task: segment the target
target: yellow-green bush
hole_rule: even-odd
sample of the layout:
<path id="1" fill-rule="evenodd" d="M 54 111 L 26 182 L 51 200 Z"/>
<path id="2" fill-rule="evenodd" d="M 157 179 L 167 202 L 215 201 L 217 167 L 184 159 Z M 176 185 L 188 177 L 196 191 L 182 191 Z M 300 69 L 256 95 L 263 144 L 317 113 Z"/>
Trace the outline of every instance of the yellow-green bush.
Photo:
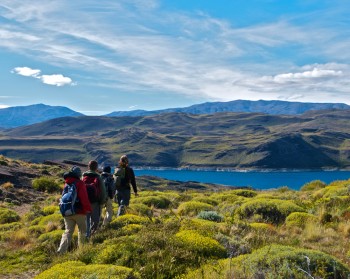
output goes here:
<path id="1" fill-rule="evenodd" d="M 289 226 L 298 226 L 296 227 L 304 228 L 307 223 L 312 222 L 316 223 L 318 221 L 317 217 L 311 214 L 304 212 L 292 212 L 286 219 L 286 225 Z"/>
<path id="2" fill-rule="evenodd" d="M 303 191 L 312 191 L 324 188 L 326 187 L 326 183 L 325 183 L 322 181 L 318 180 L 314 180 L 314 181 L 309 182 L 302 186 L 300 190 Z"/>
<path id="3" fill-rule="evenodd" d="M 251 229 L 257 233 L 262 233 L 267 234 L 274 233 L 275 229 L 274 225 L 263 223 L 254 222 L 249 224 Z"/>
<path id="4" fill-rule="evenodd" d="M 231 190 L 232 191 L 226 191 L 212 194 L 210 197 L 211 198 L 220 202 L 226 202 L 233 203 L 233 204 L 238 202 L 239 203 L 245 202 L 246 198 L 242 196 L 239 196 L 236 194 Z"/>
<path id="5" fill-rule="evenodd" d="M 49 177 L 39 177 L 41 178 L 37 178 L 32 181 L 32 187 L 36 190 L 44 192 L 52 193 L 56 192 L 60 192 L 62 189 L 60 186 L 53 178 Z"/>
<path id="6" fill-rule="evenodd" d="M 133 199 L 133 203 L 140 203 L 144 204 L 148 206 L 153 206 L 157 208 L 164 209 L 168 208 L 170 206 L 171 202 L 167 197 L 163 196 L 147 196 L 145 197 L 138 197 Z"/>
<path id="7" fill-rule="evenodd" d="M 180 204 L 178 208 L 178 214 L 183 215 L 194 216 L 198 214 L 199 212 L 207 210 L 207 211 L 212 210 L 214 210 L 214 207 L 211 205 L 206 203 L 194 201 L 188 201 L 190 202 L 185 202 Z"/>
<path id="8" fill-rule="evenodd" d="M 131 224 L 146 224 L 150 222 L 150 219 L 146 217 L 139 216 L 130 214 L 126 214 L 116 218 L 110 223 L 110 227 L 117 229 L 125 226 Z"/>
<path id="9" fill-rule="evenodd" d="M 241 196 L 249 198 L 254 197 L 257 195 L 257 192 L 252 190 L 244 189 L 238 189 L 236 190 L 232 190 L 232 192 L 230 193 L 237 195 L 237 196 Z"/>
<path id="10" fill-rule="evenodd" d="M 39 236 L 38 241 L 42 243 L 45 242 L 47 242 L 58 245 L 60 242 L 62 235 L 64 231 L 65 230 L 56 230 L 51 232 L 45 233 Z"/>
<path id="11" fill-rule="evenodd" d="M 194 201 L 195 201 L 209 204 L 213 206 L 217 206 L 219 203 L 218 201 L 212 198 L 204 196 L 198 196 L 200 197 L 196 197 L 191 200 Z"/>
<path id="12" fill-rule="evenodd" d="M 14 211 L 6 208 L 0 207 L 0 224 L 10 223 L 19 221 L 20 220 L 20 216 Z"/>
<path id="13" fill-rule="evenodd" d="M 121 230 L 120 234 L 123 235 L 132 235 L 140 231 L 140 230 L 143 226 L 144 225 L 136 224 L 130 224 L 123 226 L 121 229 Z"/>
<path id="14" fill-rule="evenodd" d="M 56 205 L 49 205 L 51 206 L 47 206 L 42 209 L 43 214 L 46 215 L 50 215 L 55 213 L 59 213 L 59 207 Z"/>
<path id="15" fill-rule="evenodd" d="M 130 268 L 119 266 L 112 265 L 98 264 L 87 265 L 81 262 L 77 261 L 68 261 L 54 266 L 35 277 L 35 279 L 58 279 L 62 278 L 77 279 L 93 278 L 104 279 L 108 279 L 112 278 L 117 279 L 137 279 L 141 277 L 137 274 Z"/>
<path id="16" fill-rule="evenodd" d="M 212 238 L 208 237 L 202 235 L 196 231 L 192 230 L 184 230 L 176 233 L 176 239 L 180 241 L 187 249 L 192 250 L 196 252 L 201 256 L 210 257 L 221 258 L 226 257 L 227 253 L 225 248 L 221 245 L 220 245 L 218 241 Z"/>
<path id="17" fill-rule="evenodd" d="M 241 279 L 246 278 L 293 278 L 297 279 L 312 278 L 333 278 L 338 279 L 347 278 L 350 273 L 349 269 L 337 259 L 331 256 L 321 252 L 308 249 L 303 249 L 280 245 L 270 245 L 254 251 L 253 253 L 239 256 L 231 260 L 229 259 L 221 260 L 201 266 L 199 269 L 187 273 L 182 279 L 196 279 L 209 278 L 213 279 L 228 278 L 237 278 Z"/>
<path id="18" fill-rule="evenodd" d="M 142 203 L 132 203 L 127 210 L 128 212 L 136 214 L 136 215 L 147 216 L 151 217 L 153 214 L 152 210 L 146 205 Z"/>
<path id="19" fill-rule="evenodd" d="M 198 219 L 185 219 L 181 221 L 181 226 L 180 230 L 194 230 L 201 234 L 201 235 L 206 236 L 213 237 L 217 232 L 219 227 L 217 226 L 218 224 L 214 222 L 206 220 Z"/>
<path id="20" fill-rule="evenodd" d="M 295 212 L 302 212 L 306 210 L 298 206 L 291 201 L 285 200 L 271 199 L 267 199 L 255 198 L 244 203 L 237 211 L 237 216 L 241 219 L 245 219 L 253 217 L 254 221 L 271 223 L 275 224 L 279 224 L 285 221 L 285 219 L 290 213 Z"/>
<path id="21" fill-rule="evenodd" d="M 0 232 L 5 231 L 14 231 L 20 229 L 23 225 L 22 223 L 18 222 L 12 222 L 10 223 L 0 224 Z"/>

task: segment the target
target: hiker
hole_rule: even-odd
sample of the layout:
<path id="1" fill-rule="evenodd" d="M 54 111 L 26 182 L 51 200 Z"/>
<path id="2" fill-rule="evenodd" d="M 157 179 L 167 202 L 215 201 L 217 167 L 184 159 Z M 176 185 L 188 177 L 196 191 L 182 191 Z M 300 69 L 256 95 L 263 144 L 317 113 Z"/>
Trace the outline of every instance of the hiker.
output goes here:
<path id="1" fill-rule="evenodd" d="M 63 253 L 67 252 L 69 245 L 70 245 L 75 228 L 76 224 L 78 227 L 78 246 L 80 247 L 86 240 L 86 233 L 87 229 L 86 220 L 86 214 L 90 213 L 92 209 L 89 201 L 85 185 L 80 179 L 81 177 L 81 171 L 79 167 L 75 166 L 69 171 L 64 174 L 65 186 L 66 188 L 68 185 L 75 184 L 76 195 L 77 199 L 74 206 L 75 208 L 75 214 L 68 216 L 64 216 L 65 230 L 62 236 L 61 240 L 60 245 L 57 251 L 59 253 Z M 66 191 L 64 189 L 63 193 Z"/>
<path id="2" fill-rule="evenodd" d="M 83 180 L 85 184 L 89 200 L 90 201 L 92 210 L 91 213 L 86 216 L 87 227 L 87 231 L 86 235 L 88 239 L 89 237 L 97 231 L 99 225 L 101 214 L 101 207 L 105 204 L 106 200 L 106 192 L 103 180 L 102 179 L 97 171 L 98 169 L 98 162 L 93 160 L 88 163 L 89 170 L 83 173 Z"/>
<path id="3" fill-rule="evenodd" d="M 130 185 L 131 183 L 135 196 L 138 196 L 135 175 L 133 169 L 129 167 L 129 163 L 127 155 L 122 155 L 119 161 L 119 166 L 116 170 L 114 174 L 115 178 L 116 190 L 116 199 L 119 206 L 117 216 L 124 215 L 126 208 L 129 204 L 131 193 L 131 189 Z"/>
<path id="4" fill-rule="evenodd" d="M 107 226 L 105 225 L 109 224 L 112 219 L 113 213 L 113 209 L 112 202 L 116 191 L 113 176 L 111 173 L 111 167 L 109 166 L 105 166 L 101 175 L 102 179 L 103 179 L 106 191 L 107 196 L 107 200 L 105 206 L 106 210 L 106 214 L 103 220 L 103 222 L 102 226 Z"/>

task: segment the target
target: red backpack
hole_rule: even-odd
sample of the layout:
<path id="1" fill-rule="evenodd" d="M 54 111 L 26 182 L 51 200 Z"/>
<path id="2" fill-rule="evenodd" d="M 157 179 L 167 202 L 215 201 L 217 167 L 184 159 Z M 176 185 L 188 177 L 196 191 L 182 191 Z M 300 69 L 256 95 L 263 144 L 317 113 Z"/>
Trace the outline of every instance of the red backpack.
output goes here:
<path id="1" fill-rule="evenodd" d="M 101 194 L 101 191 L 99 179 L 99 175 L 97 174 L 90 173 L 86 173 L 84 174 L 83 175 L 83 179 L 82 179 L 86 186 L 88 196 L 90 203 L 92 203 L 99 202 Z"/>

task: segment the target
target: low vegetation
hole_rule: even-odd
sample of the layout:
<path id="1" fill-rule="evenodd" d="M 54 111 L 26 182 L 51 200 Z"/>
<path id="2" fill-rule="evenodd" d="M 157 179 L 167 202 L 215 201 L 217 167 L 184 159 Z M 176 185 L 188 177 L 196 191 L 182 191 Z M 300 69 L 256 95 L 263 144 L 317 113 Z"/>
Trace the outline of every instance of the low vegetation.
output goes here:
<path id="1" fill-rule="evenodd" d="M 150 190 L 145 188 L 144 179 L 140 179 L 140 196 L 132 198 L 126 214 L 118 218 L 114 216 L 109 226 L 102 229 L 83 247 L 77 249 L 77 232 L 75 232 L 69 253 L 62 255 L 56 253 L 64 227 L 63 219 L 58 210 L 59 190 L 61 186 L 54 177 L 43 176 L 33 179 L 33 187 L 45 192 L 44 198 L 33 203 L 18 205 L 4 201 L 0 203 L 0 277 L 9 278 L 126 278 L 130 279 L 147 278 L 199 278 L 332 278 L 341 279 L 350 277 L 350 209 L 349 189 L 350 181 L 336 181 L 327 185 L 320 181 L 309 182 L 299 192 L 284 188 L 265 191 L 225 188 L 194 189 L 177 191 L 168 187 L 163 190 Z M 10 190 L 17 185 L 4 184 L 1 189 Z M 158 180 L 151 180 L 157 189 Z M 114 204 L 115 213 L 118 207 Z"/>

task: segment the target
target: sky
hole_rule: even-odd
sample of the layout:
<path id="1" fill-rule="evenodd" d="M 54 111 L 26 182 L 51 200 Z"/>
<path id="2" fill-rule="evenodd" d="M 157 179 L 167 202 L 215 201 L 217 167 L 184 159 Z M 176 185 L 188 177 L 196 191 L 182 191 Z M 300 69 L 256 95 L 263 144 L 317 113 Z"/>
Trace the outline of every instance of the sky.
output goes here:
<path id="1" fill-rule="evenodd" d="M 151 110 L 188 106 L 205 102 L 241 100 L 276 100 L 306 102 L 350 103 L 350 6 L 347 0 L 184 0 L 35 0 L 29 1 L 0 0 L 0 108 L 42 103 L 54 106 L 65 106 L 88 115 L 103 115 L 114 111 Z"/>

